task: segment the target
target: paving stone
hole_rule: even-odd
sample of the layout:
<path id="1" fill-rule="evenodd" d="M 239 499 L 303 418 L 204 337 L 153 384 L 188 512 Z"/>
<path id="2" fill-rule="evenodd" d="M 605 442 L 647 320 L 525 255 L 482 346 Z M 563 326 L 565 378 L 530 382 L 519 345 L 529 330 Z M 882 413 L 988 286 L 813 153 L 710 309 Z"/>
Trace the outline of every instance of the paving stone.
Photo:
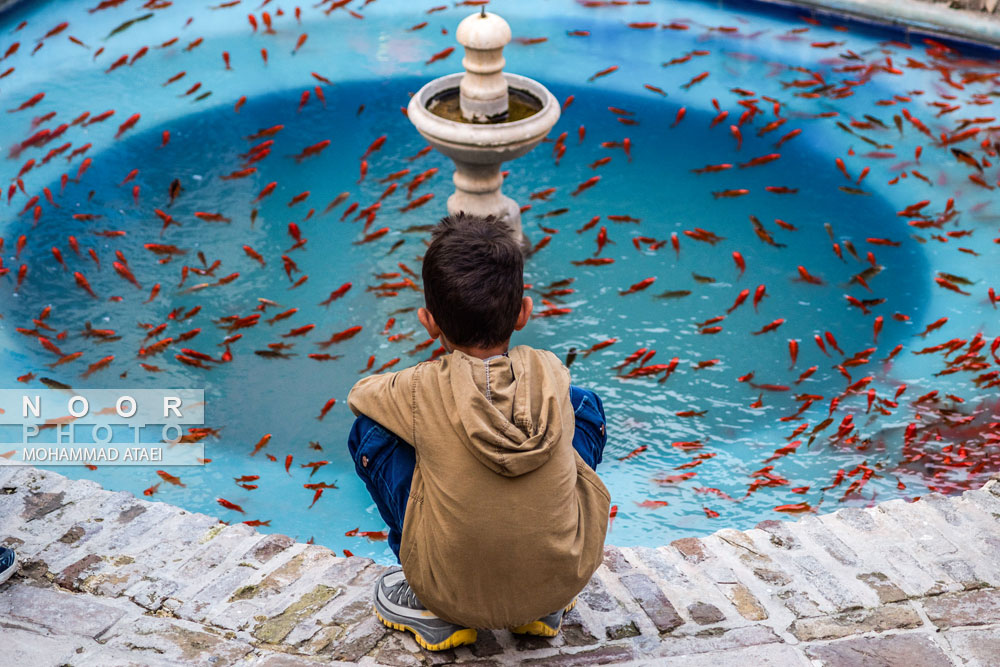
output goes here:
<path id="1" fill-rule="evenodd" d="M 942 595 L 921 600 L 921 604 L 931 622 L 941 628 L 958 626 L 992 624 L 1000 622 L 1000 590 L 994 589 L 974 591 Z"/>
<path id="2" fill-rule="evenodd" d="M 955 558 L 956 559 L 938 560 L 937 565 L 954 580 L 960 584 L 965 590 L 970 590 L 987 587 L 989 584 L 979 577 L 973 564 L 967 560 Z"/>
<path id="3" fill-rule="evenodd" d="M 0 649 L 4 665 L 22 665 L 26 667 L 59 667 L 66 664 L 72 658 L 78 655 L 77 651 L 99 646 L 91 640 L 79 637 L 62 635 L 50 635 L 30 629 L 7 626 L 3 624 L 0 617 Z"/>
<path id="4" fill-rule="evenodd" d="M 769 544 L 769 533 L 762 530 L 749 531 L 744 533 L 731 529 L 719 530 L 715 535 L 705 539 L 708 544 L 713 544 L 713 539 L 719 539 L 719 550 L 727 550 L 734 554 L 742 564 L 752 571 L 757 578 L 772 586 L 779 587 L 789 584 L 793 579 L 792 575 L 785 571 L 782 565 L 766 553 L 763 544 Z M 758 537 L 761 544 L 755 542 L 754 537 Z"/>
<path id="5" fill-rule="evenodd" d="M 668 657 L 675 657 L 761 646 L 773 643 L 782 642 L 780 638 L 771 628 L 761 625 L 749 625 L 722 632 L 707 630 L 697 635 L 677 636 L 666 639 L 657 644 L 654 650 L 655 656 Z"/>
<path id="6" fill-rule="evenodd" d="M 911 551 L 894 544 L 887 544 L 882 547 L 887 565 L 886 572 L 892 571 L 895 575 L 890 575 L 894 583 L 898 585 L 912 595 L 919 597 L 938 594 L 962 588 L 960 584 L 955 583 L 942 571 L 929 560 L 918 560 Z"/>
<path id="7" fill-rule="evenodd" d="M 94 554 L 89 554 L 67 567 L 56 575 L 55 581 L 58 585 L 71 590 L 78 590 L 80 581 L 86 577 L 89 570 L 102 561 L 101 557 Z"/>
<path id="8" fill-rule="evenodd" d="M 857 567 L 861 564 L 858 554 L 832 532 L 826 529 L 826 526 L 815 517 L 809 517 L 801 518 L 795 525 L 804 534 L 805 538 L 819 545 L 838 562 L 849 567 Z"/>
<path id="9" fill-rule="evenodd" d="M 116 647 L 97 646 L 93 649 L 82 651 L 71 656 L 67 663 L 75 667 L 175 667 L 175 663 L 159 658 L 147 651 L 135 651 L 131 649 Z"/>
<path id="10" fill-rule="evenodd" d="M 126 614 L 121 608 L 102 603 L 89 596 L 80 596 L 50 588 L 42 588 L 21 584 L 15 584 L 7 588 L 0 597 L 0 619 L 5 616 L 30 622 L 46 628 L 54 634 L 75 635 L 83 637 L 96 638 Z"/>
<path id="11" fill-rule="evenodd" d="M 504 650 L 497 637 L 496 633 L 491 630 L 477 630 L 477 642 L 469 647 L 472 653 L 477 657 L 487 657 L 497 655 L 503 652 Z M 566 632 L 566 623 L 564 618 L 563 631 Z"/>
<path id="12" fill-rule="evenodd" d="M 286 535 L 278 534 L 263 535 L 261 539 L 251 547 L 241 558 L 242 561 L 250 561 L 262 565 L 266 563 L 279 554 L 295 544 L 294 540 Z"/>
<path id="13" fill-rule="evenodd" d="M 315 588 L 326 588 L 328 584 L 338 583 L 337 592 L 324 604 L 310 607 L 298 615 L 298 622 L 281 642 L 285 644 L 298 646 L 305 652 L 314 653 L 320 650 L 328 643 L 343 636 L 344 632 L 328 632 L 317 638 L 322 629 L 331 626 L 348 628 L 368 619 L 373 616 L 372 595 L 373 583 L 385 568 L 374 566 L 369 559 L 347 559 L 338 559 L 331 568 L 309 573 L 300 579 L 310 581 Z M 302 593 L 283 597 L 284 604 L 297 604 L 300 609 L 305 589 L 300 589 Z M 270 598 L 267 604 L 269 609 L 278 609 L 271 604 L 279 598 Z M 366 580 L 365 573 L 371 573 Z"/>
<path id="14" fill-rule="evenodd" d="M 792 667 L 797 665 L 807 667 L 811 664 L 799 650 L 787 644 L 773 643 L 760 646 L 752 646 L 728 651 L 712 652 L 662 659 L 656 663 L 665 667 L 713 667 L 743 665 L 751 665 L 755 667 Z"/>
<path id="15" fill-rule="evenodd" d="M 147 655 L 177 664 L 200 662 L 208 655 L 214 659 L 211 664 L 215 667 L 238 664 L 253 648 L 249 643 L 226 639 L 217 635 L 205 632 L 201 625 L 181 620 L 154 616 L 143 616 L 116 624 L 102 639 L 110 647 L 130 649 L 138 656 Z"/>
<path id="16" fill-rule="evenodd" d="M 739 555 L 745 555 L 749 554 L 768 563 L 771 559 L 765 555 L 762 548 L 755 541 L 751 535 L 753 531 L 743 532 L 732 529 L 724 529 L 717 531 L 714 535 L 702 539 L 703 544 L 712 545 L 717 539 L 732 549 Z M 766 542 L 769 536 L 763 531 L 755 531 L 765 539 L 762 540 Z"/>
<path id="17" fill-rule="evenodd" d="M 574 647 L 581 646 L 588 646 L 597 643 L 597 637 L 588 630 L 584 623 L 579 610 L 575 608 L 564 616 L 561 632 L 565 645 Z"/>
<path id="18" fill-rule="evenodd" d="M 958 658 L 958 664 L 970 667 L 993 667 L 997 664 L 1000 657 L 1000 631 L 995 628 L 985 629 L 952 630 L 937 635 L 938 641 L 946 645 L 950 650 L 951 654 Z"/>
<path id="19" fill-rule="evenodd" d="M 607 626 L 606 631 L 606 635 L 608 639 L 613 640 L 623 639 L 640 635 L 641 633 L 635 621 L 626 621 L 628 622 L 619 623 Z"/>
<path id="20" fill-rule="evenodd" d="M 769 534 L 771 544 L 782 549 L 796 549 L 801 547 L 801 542 L 792 532 L 789 526 L 789 522 L 776 520 L 766 520 L 757 524 L 756 528 Z"/>
<path id="21" fill-rule="evenodd" d="M 370 617 L 348 630 L 345 634 L 330 643 L 323 653 L 329 655 L 333 660 L 356 661 L 370 651 L 389 630 L 372 613 Z"/>
<path id="22" fill-rule="evenodd" d="M 859 508 L 845 508 L 836 512 L 832 515 L 855 530 L 862 532 L 873 532 L 876 528 L 875 521 L 869 512 Z"/>
<path id="23" fill-rule="evenodd" d="M 879 637 L 869 637 L 855 638 L 819 645 L 807 645 L 804 650 L 809 657 L 823 665 L 831 667 L 938 667 L 952 664 L 947 655 L 924 633 L 906 633 Z"/>
<path id="24" fill-rule="evenodd" d="M 350 665 L 354 664 L 340 661 L 334 661 L 327 659 L 321 660 L 300 656 L 291 655 L 280 653 L 267 653 L 248 665 L 248 667 L 315 667 L 320 664 L 324 667 Z"/>
<path id="25" fill-rule="evenodd" d="M 874 609 L 861 609 L 828 616 L 796 619 L 788 630 L 800 641 L 828 640 L 870 632 L 883 632 L 889 630 L 919 627 L 923 623 L 915 609 L 908 603 L 887 604 Z"/>
<path id="26" fill-rule="evenodd" d="M 781 600 L 786 608 L 793 613 L 796 618 L 803 618 L 821 616 L 823 613 L 816 601 L 811 598 L 807 592 L 801 590 L 789 589 L 777 592 L 776 597 Z"/>
<path id="27" fill-rule="evenodd" d="M 225 571 L 200 580 L 207 585 L 193 593 L 178 592 L 181 597 L 186 598 L 177 609 L 172 610 L 176 615 L 187 620 L 202 622 L 208 617 L 216 606 L 222 604 L 239 588 L 256 575 L 256 569 L 248 563 L 242 562 L 235 567 L 227 568 Z"/>
<path id="28" fill-rule="evenodd" d="M 515 651 L 519 653 L 536 651 L 546 649 L 563 647 L 565 639 L 561 634 L 553 638 L 545 638 L 536 636 L 515 634 L 511 633 L 513 644 Z M 634 622 L 630 624 L 622 623 L 616 623 L 605 626 L 605 637 L 608 633 L 615 634 L 622 632 L 629 632 L 630 626 L 635 627 Z M 636 627 L 636 632 L 627 636 L 634 636 L 639 634 Z"/>
<path id="29" fill-rule="evenodd" d="M 164 600 L 174 595 L 180 588 L 180 584 L 174 581 L 145 578 L 131 586 L 124 592 L 132 601 L 150 611 L 155 611 L 161 607 Z"/>
<path id="30" fill-rule="evenodd" d="M 703 602 L 695 602 L 688 606 L 687 610 L 693 621 L 701 625 L 707 625 L 717 623 L 726 619 L 724 615 L 716 606 Z"/>
<path id="31" fill-rule="evenodd" d="M 296 647 L 296 651 L 304 655 L 314 656 L 319 654 L 333 642 L 346 634 L 346 630 L 338 625 L 322 627 L 306 640 L 300 643 Z"/>
<path id="32" fill-rule="evenodd" d="M 253 538 L 253 533 L 247 533 L 248 528 L 227 527 L 209 518 L 210 528 L 202 530 L 206 525 L 203 515 L 176 515 L 163 525 L 164 538 L 141 552 L 131 554 L 136 561 L 153 565 L 148 575 L 123 592 L 136 602 L 152 611 L 158 609 L 166 597 L 176 597 L 183 600 L 205 585 L 206 572 L 213 570 L 225 561 L 234 568 L 239 564 L 233 549 L 240 549 L 239 554 Z M 168 540 L 172 547 L 169 551 L 162 548 L 163 540 Z M 227 528 L 235 529 L 227 532 Z"/>
<path id="33" fill-rule="evenodd" d="M 619 608 L 620 604 L 608 592 L 605 586 L 596 573 L 578 597 L 589 607 L 594 610 L 604 612 L 611 612 Z"/>
<path id="34" fill-rule="evenodd" d="M 146 510 L 132 517 L 124 523 L 117 520 L 108 523 L 111 530 L 103 531 L 91 545 L 91 548 L 111 552 L 125 551 L 135 556 L 155 543 L 162 546 L 164 539 L 170 539 L 172 543 L 175 538 L 174 526 L 184 525 L 188 534 L 195 532 L 205 520 L 200 518 L 205 515 L 182 514 L 179 509 L 161 502 L 133 501 Z M 118 514 L 129 513 L 129 509 L 124 509 Z"/>
<path id="35" fill-rule="evenodd" d="M 244 524 L 236 524 L 222 527 L 219 531 L 210 530 L 202 539 L 203 545 L 192 553 L 191 557 L 175 570 L 164 575 L 182 584 L 179 590 L 184 591 L 188 594 L 180 596 L 182 600 L 201 589 L 205 578 L 222 574 L 229 567 L 239 567 L 239 555 L 245 552 L 248 547 L 259 539 L 254 529 Z"/>
<path id="36" fill-rule="evenodd" d="M 870 586 L 877 594 L 881 603 L 888 603 L 901 601 L 906 599 L 906 594 L 888 578 L 888 576 L 881 572 L 857 573 L 856 578 Z"/>
<path id="37" fill-rule="evenodd" d="M 837 611 L 841 611 L 864 606 L 875 606 L 878 597 L 868 589 L 857 585 L 854 580 L 840 579 L 829 570 L 817 559 L 807 554 L 792 558 L 792 562 L 805 573 L 804 580 L 821 595 L 829 601 Z"/>
<path id="38" fill-rule="evenodd" d="M 833 514 L 817 517 L 817 521 L 835 536 L 847 543 L 856 551 L 866 571 L 880 571 L 888 576 L 890 580 L 910 596 L 934 595 L 961 588 L 959 584 L 953 584 L 947 575 L 929 562 L 919 561 L 902 544 L 906 543 L 907 534 L 887 526 L 880 526 L 879 536 L 874 538 L 870 532 L 857 530 L 851 526 L 851 522 L 858 524 L 858 520 L 844 521 L 843 516 L 860 517 L 856 512 L 867 511 L 843 509 Z M 866 514 L 872 531 L 875 527 L 874 520 Z"/>
<path id="39" fill-rule="evenodd" d="M 288 549 L 276 556 L 263 568 L 238 588 L 222 603 L 211 608 L 206 619 L 210 624 L 238 631 L 257 624 L 256 617 L 261 616 L 271 617 L 279 613 L 290 605 L 296 597 L 306 593 L 319 584 L 346 583 L 350 581 L 371 562 L 366 559 L 338 559 L 326 548 L 300 544 Z M 337 564 L 340 569 L 334 570 L 327 569 L 329 564 Z"/>
<path id="40" fill-rule="evenodd" d="M 717 586 L 736 608 L 740 615 L 748 620 L 756 621 L 764 620 L 768 618 L 768 613 L 764 607 L 748 588 L 741 583 L 717 583 Z"/>
<path id="41" fill-rule="evenodd" d="M 611 546 L 605 546 L 604 551 L 604 558 L 603 563 L 611 572 L 620 573 L 629 571 L 631 568 L 622 552 L 619 548 Z"/>
<path id="42" fill-rule="evenodd" d="M 636 549 L 642 565 L 653 571 L 651 576 L 668 595 L 673 605 L 677 608 L 699 602 L 709 603 L 721 609 L 729 609 L 731 604 L 727 597 L 714 585 L 716 581 L 729 581 L 726 577 L 735 576 L 732 571 L 724 567 L 716 555 L 710 555 L 706 561 L 696 564 L 686 560 L 678 550 L 670 545 L 642 551 Z M 730 615 L 734 618 L 738 615 L 734 612 Z"/>
<path id="43" fill-rule="evenodd" d="M 85 532 L 84 528 L 80 525 L 76 525 L 71 528 L 58 539 L 59 542 L 66 544 L 73 544 L 77 542 L 84 536 Z"/>
<path id="44" fill-rule="evenodd" d="M 415 643 L 406 641 L 407 633 L 395 632 L 387 635 L 379 644 L 374 656 L 375 662 L 380 665 L 388 665 L 392 667 L 413 667 L 424 664 Z"/>
<path id="45" fill-rule="evenodd" d="M 636 547 L 632 549 L 642 564 L 650 569 L 671 588 L 689 588 L 695 586 L 691 580 L 680 567 L 681 563 L 676 552 L 666 547 L 654 548 Z"/>
<path id="46" fill-rule="evenodd" d="M 683 555 L 685 559 L 695 563 L 701 562 L 705 560 L 709 557 L 701 541 L 696 538 L 682 538 L 669 543 Z"/>
<path id="47" fill-rule="evenodd" d="M 630 573 L 620 576 L 621 582 L 651 620 L 659 632 L 664 633 L 669 632 L 683 624 L 681 617 L 663 592 L 647 575 L 640 573 Z"/>
<path id="48" fill-rule="evenodd" d="M 60 508 L 65 505 L 65 495 L 62 491 L 58 493 L 30 493 L 25 500 L 23 508 L 19 516 L 26 521 L 31 521 L 39 519 Z"/>
<path id="49" fill-rule="evenodd" d="M 452 649 L 448 650 L 431 652 L 416 646 L 415 647 L 426 665 L 453 665 L 457 659 L 456 651 Z"/>
<path id="50" fill-rule="evenodd" d="M 751 568 L 754 575 L 762 581 L 772 586 L 779 587 L 786 586 L 794 580 L 793 576 L 786 572 L 775 567 L 768 567 L 756 566 Z"/>
<path id="51" fill-rule="evenodd" d="M 976 520 L 985 516 L 981 511 L 976 509 L 973 503 L 963 499 L 955 500 L 937 493 L 930 493 L 921 497 L 921 502 L 927 507 L 938 513 L 945 522 L 956 527 L 963 527 L 971 524 L 974 525 Z"/>
<path id="52" fill-rule="evenodd" d="M 301 620 L 323 607 L 329 600 L 339 593 L 343 589 L 320 585 L 316 587 L 299 598 L 277 616 L 268 619 L 254 628 L 251 634 L 257 639 L 265 643 L 276 644 L 282 641 Z"/>
<path id="53" fill-rule="evenodd" d="M 53 572 L 58 572 L 79 561 L 84 555 L 100 553 L 99 549 L 94 547 L 94 541 L 98 540 L 105 527 L 105 522 L 90 519 L 83 521 L 74 521 L 69 524 L 62 536 L 55 540 L 50 540 L 42 549 L 34 550 L 30 558 L 45 563 L 47 569 Z M 57 523 L 52 526 L 52 537 L 62 527 Z"/>
<path id="54" fill-rule="evenodd" d="M 563 652 L 555 655 L 539 658 L 528 659 L 521 662 L 522 665 L 539 665 L 559 667 L 572 667 L 592 665 L 616 664 L 632 660 L 635 656 L 632 647 L 625 645 L 608 645 L 601 648 L 573 653 Z"/>
<path id="55" fill-rule="evenodd" d="M 1000 498 L 987 490 L 981 489 L 964 492 L 963 499 L 977 506 L 980 510 L 996 519 L 1000 519 Z"/>
<path id="56" fill-rule="evenodd" d="M 893 500 L 877 506 L 877 510 L 901 525 L 905 531 L 911 535 L 916 543 L 927 552 L 940 557 L 951 556 L 959 552 L 958 547 L 944 536 L 931 519 L 936 514 L 931 510 L 918 503 L 908 503 L 902 500 Z"/>

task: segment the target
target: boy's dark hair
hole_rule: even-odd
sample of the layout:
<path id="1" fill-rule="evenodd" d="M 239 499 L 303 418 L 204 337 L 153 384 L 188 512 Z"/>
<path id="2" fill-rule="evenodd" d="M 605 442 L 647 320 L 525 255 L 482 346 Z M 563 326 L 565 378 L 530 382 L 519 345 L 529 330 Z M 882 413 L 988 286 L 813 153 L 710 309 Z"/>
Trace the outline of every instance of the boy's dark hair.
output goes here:
<path id="1" fill-rule="evenodd" d="M 458 346 L 489 347 L 507 342 L 512 334 L 520 311 L 523 294 L 523 255 L 510 226 L 493 216 L 482 217 L 461 213 L 443 218 L 432 230 L 432 241 L 424 256 L 422 274 L 426 306 L 449 342 Z"/>

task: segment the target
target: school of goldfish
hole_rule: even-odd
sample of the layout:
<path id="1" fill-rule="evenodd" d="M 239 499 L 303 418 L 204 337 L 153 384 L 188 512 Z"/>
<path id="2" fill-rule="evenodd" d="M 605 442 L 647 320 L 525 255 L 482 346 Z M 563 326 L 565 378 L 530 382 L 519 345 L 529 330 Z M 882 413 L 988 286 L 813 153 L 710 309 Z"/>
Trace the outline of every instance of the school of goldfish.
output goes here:
<path id="1" fill-rule="evenodd" d="M 606 459 L 623 469 L 664 451 L 684 461 L 647 477 L 649 498 L 627 498 L 622 515 L 668 507 L 659 490 L 695 495 L 706 519 L 726 520 L 727 506 L 773 492 L 774 512 L 795 514 L 883 500 L 866 485 L 876 479 L 908 498 L 907 483 L 947 494 L 974 487 L 1000 469 L 1000 329 L 997 325 L 1000 161 L 1000 66 L 934 39 L 878 42 L 878 47 L 854 50 L 849 27 L 805 16 L 785 30 L 751 30 L 750 20 L 711 26 L 683 17 L 643 21 L 649 2 L 579 0 L 575 5 L 596 12 L 625 11 L 614 30 L 666 41 L 701 33 L 704 45 L 677 53 L 659 65 L 678 82 L 651 81 L 606 106 L 604 124 L 579 124 L 576 114 L 602 83 L 627 74 L 627 62 L 581 73 L 562 97 L 563 119 L 532 159 L 564 176 L 519 198 L 532 249 L 526 268 L 527 293 L 535 298 L 535 326 L 566 333 L 587 301 L 607 314 L 641 299 L 650 310 L 701 299 L 705 313 L 682 323 L 688 343 L 675 347 L 667 334 L 643 333 L 604 317 L 601 336 L 584 344 L 550 345 L 599 389 L 619 386 L 643 396 L 684 395 L 684 384 L 709 375 L 742 405 L 705 402 L 671 410 L 680 438 L 623 449 L 615 431 L 639 423 L 615 414 L 615 398 L 607 399 L 610 438 Z M 0 243 L 0 322 L 31 354 L 6 372 L 20 384 L 52 387 L 125 385 L 137 376 L 212 387 L 214 371 L 255 356 L 258 364 L 317 364 L 342 377 L 389 371 L 445 353 L 443 346 L 422 336 L 413 311 L 421 304 L 420 261 L 426 231 L 443 212 L 449 169 L 425 148 L 400 154 L 415 132 L 404 119 L 363 139 L 364 150 L 347 156 L 337 133 L 322 127 L 307 144 L 283 141 L 303 115 L 337 105 L 339 79 L 306 27 L 319 20 L 375 21 L 380 0 L 326 0 L 301 8 L 270 0 L 199 5 L 175 30 L 178 36 L 120 53 L 113 39 L 176 16 L 169 0 L 96 0 L 84 12 L 53 25 L 0 24 L 0 111 L 22 134 L 5 149 L 7 159 Z M 216 72 L 185 70 L 152 84 L 177 105 L 211 99 L 213 77 L 246 69 L 246 77 L 285 58 L 307 71 L 312 83 L 222 154 L 216 180 L 231 196 L 202 199 L 187 178 L 145 179 L 148 163 L 103 160 L 87 136 L 98 131 L 125 145 L 143 133 L 143 109 L 111 109 L 112 99 L 93 99 L 93 110 L 64 118 L 43 89 L 21 99 L 3 93 L 43 47 L 69 42 L 110 78 L 155 58 L 183 61 L 183 54 L 215 47 L 193 32 L 201 11 L 227 12 L 264 45 L 252 64 L 220 51 Z M 344 460 L 343 433 L 326 434 L 291 452 L 265 431 L 233 450 L 221 425 L 190 428 L 183 442 L 226 443 L 226 457 L 241 457 L 244 473 L 211 490 L 225 518 L 270 528 L 271 518 L 247 518 L 266 508 L 263 467 L 272 464 L 300 482 L 302 507 L 312 509 L 337 482 L 322 475 Z M 712 142 L 713 151 L 671 155 L 701 191 L 656 195 L 697 199 L 698 214 L 672 230 L 629 205 L 630 193 L 617 192 L 620 208 L 611 214 L 594 204 L 618 173 L 659 158 L 642 154 L 653 135 L 668 144 L 691 132 Z M 879 188 L 920 186 L 921 197 L 860 227 L 835 219 L 816 222 L 764 216 L 762 206 L 738 208 L 754 198 L 845 197 L 863 214 Z M 726 409 L 725 423 L 764 421 L 787 432 L 725 490 L 698 482 L 705 469 L 721 464 L 726 437 L 709 421 Z M 455 67 L 452 27 L 483 0 L 413 9 L 407 34 L 440 31 L 431 41 L 442 48 L 418 56 L 432 77 Z M 814 67 L 767 62 L 770 81 L 742 80 L 724 67 L 703 67 L 715 49 L 736 63 L 756 58 L 737 45 L 771 39 L 819 52 Z M 894 277 L 922 246 L 955 257 L 930 275 L 912 274 L 924 297 L 946 291 L 954 310 L 945 314 L 893 310 L 904 287 Z M 390 268 L 330 282 L 330 258 L 310 252 L 310 236 L 343 235 L 345 247 Z M 787 461 L 819 449 L 843 453 L 851 463 L 806 480 L 781 467 Z M 783 165 L 821 128 L 840 137 L 826 161 L 800 170 Z M 351 172 L 302 191 L 286 179 L 334 156 Z M 793 307 L 792 285 L 840 305 L 803 325 L 801 304 Z M 591 31 L 570 27 L 559 35 L 517 37 L 510 50 L 591 39 Z M 305 402 L 319 429 L 330 412 L 347 411 L 341 394 L 311 396 Z M 178 471 L 149 471 L 148 497 L 185 484 Z M 169 124 L 157 129 L 153 150 L 177 149 L 191 133 Z M 103 206 L 94 180 L 103 176 L 120 193 L 115 206 L 132 207 L 127 219 Z M 715 79 L 727 81 L 702 109 L 672 103 L 671 97 L 690 99 Z M 893 370 L 905 355 L 919 356 L 929 370 L 922 378 L 898 377 Z M 88 33 L 88 16 L 114 12 L 123 18 L 107 35 Z M 255 102 L 243 94 L 219 111 L 241 123 Z M 899 90 L 858 110 L 866 86 Z M 49 162 L 65 170 L 55 183 L 31 180 Z M 254 294 L 253 276 L 266 274 L 282 291 Z M 783 372 L 761 357 L 780 338 Z M 839 179 L 829 192 L 813 193 L 818 171 Z M 374 328 L 360 314 L 398 302 Z M 959 312 L 982 314 L 975 330 L 955 327 Z M 106 314 L 99 323 L 73 314 L 77 302 Z M 911 73 L 933 77 L 933 86 L 914 90 L 904 82 Z M 385 532 L 353 528 L 343 535 L 383 541 Z M 552 259 L 558 245 L 577 253 L 583 243 L 588 249 L 567 262 Z M 832 27 L 843 38 L 812 40 L 809 32 Z M 609 289 L 601 285 L 608 270 L 629 278 Z M 303 301 L 309 289 L 321 289 L 322 301 Z M 254 241 L 263 227 L 277 243 Z M 628 108 L 636 94 L 648 99 L 640 108 Z M 289 50 L 265 41 L 286 36 Z M 658 267 L 653 274 L 638 274 L 631 267 Z M 362 119 L 363 103 L 345 115 Z"/>

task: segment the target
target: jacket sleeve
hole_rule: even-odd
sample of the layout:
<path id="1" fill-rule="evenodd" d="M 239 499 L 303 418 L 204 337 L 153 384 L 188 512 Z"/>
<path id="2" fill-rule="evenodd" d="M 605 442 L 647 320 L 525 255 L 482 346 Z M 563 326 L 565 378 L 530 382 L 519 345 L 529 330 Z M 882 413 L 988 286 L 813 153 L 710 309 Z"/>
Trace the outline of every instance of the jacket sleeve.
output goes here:
<path id="1" fill-rule="evenodd" d="M 415 438 L 415 422 L 413 404 L 414 379 L 417 368 L 416 366 L 401 371 L 370 376 L 359 380 L 350 391 L 348 398 L 348 406 L 355 415 L 365 415 L 413 446 Z"/>

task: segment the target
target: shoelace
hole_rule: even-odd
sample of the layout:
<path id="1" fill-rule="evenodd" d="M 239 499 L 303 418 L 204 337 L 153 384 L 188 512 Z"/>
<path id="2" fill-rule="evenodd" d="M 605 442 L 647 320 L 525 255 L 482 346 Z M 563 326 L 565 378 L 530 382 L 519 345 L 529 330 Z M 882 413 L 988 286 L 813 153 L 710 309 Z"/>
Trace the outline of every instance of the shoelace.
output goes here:
<path id="1" fill-rule="evenodd" d="M 420 602 L 406 581 L 405 580 L 390 588 L 385 595 L 393 602 L 410 609 L 426 610 L 426 609 Z"/>

